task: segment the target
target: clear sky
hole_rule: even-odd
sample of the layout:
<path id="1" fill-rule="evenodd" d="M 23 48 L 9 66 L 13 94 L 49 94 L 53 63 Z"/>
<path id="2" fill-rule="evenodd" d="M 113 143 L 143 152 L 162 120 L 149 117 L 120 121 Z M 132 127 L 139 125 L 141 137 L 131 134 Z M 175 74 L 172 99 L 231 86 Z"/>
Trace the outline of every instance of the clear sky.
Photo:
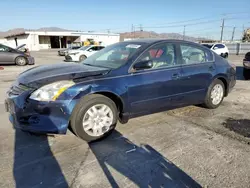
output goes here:
<path id="1" fill-rule="evenodd" d="M 131 24 L 138 26 L 141 24 L 144 30 L 160 32 L 172 32 L 183 33 L 184 24 L 186 26 L 186 35 L 219 38 L 221 21 L 222 17 L 226 17 L 225 24 L 225 39 L 229 39 L 232 35 L 233 27 L 236 27 L 235 34 L 235 38 L 240 38 L 243 30 L 243 25 L 250 27 L 250 0 L 185 0 L 180 1 L 170 0 L 116 0 L 27 0 L 0 0 L 1 11 L 0 22 L 0 30 L 3 31 L 14 28 L 36 29 L 42 27 L 62 27 L 60 28 L 88 31 L 107 31 L 108 28 L 112 32 L 116 32 L 131 31 Z"/>

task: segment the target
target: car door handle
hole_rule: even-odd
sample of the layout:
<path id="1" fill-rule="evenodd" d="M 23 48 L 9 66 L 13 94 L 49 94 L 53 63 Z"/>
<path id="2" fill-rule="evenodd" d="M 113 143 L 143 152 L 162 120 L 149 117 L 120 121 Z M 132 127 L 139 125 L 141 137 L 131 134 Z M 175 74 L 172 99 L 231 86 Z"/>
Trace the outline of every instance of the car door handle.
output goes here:
<path id="1" fill-rule="evenodd" d="M 176 73 L 175 73 L 173 74 L 172 75 L 172 79 L 179 79 L 180 78 L 180 74 Z"/>
<path id="2" fill-rule="evenodd" d="M 212 66 L 211 66 L 207 69 L 210 71 L 214 71 L 216 69 Z"/>

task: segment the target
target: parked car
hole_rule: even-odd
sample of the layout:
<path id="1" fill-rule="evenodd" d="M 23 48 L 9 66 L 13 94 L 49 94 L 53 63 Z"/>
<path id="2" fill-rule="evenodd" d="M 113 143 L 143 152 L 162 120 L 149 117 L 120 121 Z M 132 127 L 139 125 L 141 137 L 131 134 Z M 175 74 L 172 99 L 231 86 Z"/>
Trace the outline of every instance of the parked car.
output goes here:
<path id="1" fill-rule="evenodd" d="M 71 47 L 64 49 L 59 50 L 58 53 L 59 56 L 65 56 L 65 52 L 66 53 L 70 50 L 76 50 L 80 48 L 82 46 L 71 46 Z"/>
<path id="2" fill-rule="evenodd" d="M 236 83 L 236 69 L 225 59 L 208 49 L 198 44 L 184 41 L 172 40 L 153 40 L 145 39 L 117 43 L 109 46 L 86 59 L 80 63 L 63 63 L 36 67 L 20 74 L 15 82 L 8 91 L 8 97 L 5 102 L 7 110 L 10 114 L 10 119 L 14 127 L 27 131 L 43 133 L 56 133 L 65 134 L 69 125 L 78 136 L 87 141 L 91 141 L 108 136 L 116 126 L 118 120 L 122 123 L 126 123 L 130 118 L 194 104 L 202 104 L 206 107 L 212 109 L 219 107 L 223 100 L 229 93 Z M 190 53 L 186 51 L 184 56 L 182 51 L 190 48 Z"/>
<path id="3" fill-rule="evenodd" d="M 245 54 L 245 58 L 243 60 L 243 65 L 244 69 L 243 70 L 243 74 L 245 78 L 246 79 L 250 79 L 250 52 L 249 52 Z"/>
<path id="4" fill-rule="evenodd" d="M 89 46 L 83 46 L 80 48 L 76 50 L 71 50 L 66 53 L 65 57 L 65 61 L 72 61 L 77 62 L 82 61 L 84 60 L 98 51 L 99 51 L 104 48 L 104 46 L 96 45 L 91 45 Z"/>
<path id="5" fill-rule="evenodd" d="M 21 45 L 14 49 L 10 47 L 6 46 L 2 44 L 0 44 L 0 64 L 15 64 L 20 66 L 29 65 L 33 65 L 35 62 L 33 57 L 31 57 L 29 52 L 27 48 L 24 48 L 26 45 L 25 44 Z M 23 48 L 25 49 L 21 50 Z"/>
<path id="6" fill-rule="evenodd" d="M 217 43 L 213 44 L 202 44 L 207 47 L 213 51 L 217 54 L 225 58 L 228 58 L 229 54 L 229 51 L 226 45 L 221 43 Z"/>

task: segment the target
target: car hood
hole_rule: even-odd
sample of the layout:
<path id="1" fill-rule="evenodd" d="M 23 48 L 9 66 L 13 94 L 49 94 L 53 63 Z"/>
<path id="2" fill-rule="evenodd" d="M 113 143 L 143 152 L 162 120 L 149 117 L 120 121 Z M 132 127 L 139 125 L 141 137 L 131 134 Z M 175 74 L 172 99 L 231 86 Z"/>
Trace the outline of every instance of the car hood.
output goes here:
<path id="1" fill-rule="evenodd" d="M 23 47 L 27 45 L 25 44 L 23 44 L 18 46 L 14 49 L 18 50 Z"/>
<path id="2" fill-rule="evenodd" d="M 57 64 L 51 65 L 46 65 L 35 67 L 25 71 L 19 75 L 18 80 L 18 82 L 25 85 L 33 88 L 37 88 L 42 86 L 56 81 L 65 80 L 70 80 L 89 77 L 94 76 L 102 75 L 107 73 L 111 70 L 110 69 L 91 66 L 75 63 L 61 63 Z"/>
<path id="3" fill-rule="evenodd" d="M 83 52 L 83 50 L 69 50 L 68 53 L 69 54 L 80 52 Z"/>

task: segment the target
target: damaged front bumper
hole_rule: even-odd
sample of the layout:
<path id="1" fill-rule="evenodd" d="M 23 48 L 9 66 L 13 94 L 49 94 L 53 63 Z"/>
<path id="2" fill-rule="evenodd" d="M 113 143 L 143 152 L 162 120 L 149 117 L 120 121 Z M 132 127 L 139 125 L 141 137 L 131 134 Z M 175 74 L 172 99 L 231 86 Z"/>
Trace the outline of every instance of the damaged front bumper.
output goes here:
<path id="1" fill-rule="evenodd" d="M 35 60 L 34 57 L 29 56 L 28 58 L 27 56 L 28 61 L 28 65 L 34 65 L 35 64 Z"/>
<path id="2" fill-rule="evenodd" d="M 26 131 L 38 133 L 45 133 L 62 134 L 66 134 L 67 130 L 69 124 L 70 116 L 75 105 L 77 101 L 71 100 L 61 100 L 57 101 L 47 102 L 36 101 L 29 98 L 30 92 L 24 92 L 23 94 L 15 96 L 9 96 L 5 101 L 5 107 L 7 112 L 9 112 L 9 119 L 15 129 L 16 128 Z"/>

